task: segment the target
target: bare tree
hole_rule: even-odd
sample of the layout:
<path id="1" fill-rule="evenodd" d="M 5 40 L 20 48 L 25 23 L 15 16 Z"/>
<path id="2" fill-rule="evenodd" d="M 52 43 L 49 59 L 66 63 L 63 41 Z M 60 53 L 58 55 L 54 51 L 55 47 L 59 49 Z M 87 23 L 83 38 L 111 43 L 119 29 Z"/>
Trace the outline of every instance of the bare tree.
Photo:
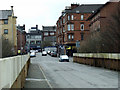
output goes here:
<path id="1" fill-rule="evenodd" d="M 50 46 L 52 46 L 52 43 L 49 41 L 43 41 L 42 44 L 42 48 Z"/>
<path id="2" fill-rule="evenodd" d="M 1 51 L 2 55 L 1 57 L 3 57 L 1 58 L 8 57 L 14 55 L 14 53 L 12 49 L 13 49 L 13 47 L 11 43 L 10 43 L 8 39 L 5 39 L 3 36 L 0 41 L 1 41 L 2 45 L 2 47 L 1 46 L 0 48 L 2 48 L 2 52 Z"/>
<path id="3" fill-rule="evenodd" d="M 91 37 L 91 35 L 89 36 L 88 37 L 86 40 L 82 41 L 79 49 L 79 52 L 92 52 L 92 53 L 96 52 L 100 52 L 103 53 L 101 52 L 107 53 L 111 53 L 109 52 L 113 53 L 117 53 L 115 52 L 119 53 L 120 51 L 120 8 L 119 8 L 116 10 L 116 14 L 115 12 L 113 16 L 112 14 L 110 20 L 108 20 L 108 25 L 107 29 L 99 32 L 95 35 Z M 119 5 L 118 8 L 119 7 L 120 7 Z"/>

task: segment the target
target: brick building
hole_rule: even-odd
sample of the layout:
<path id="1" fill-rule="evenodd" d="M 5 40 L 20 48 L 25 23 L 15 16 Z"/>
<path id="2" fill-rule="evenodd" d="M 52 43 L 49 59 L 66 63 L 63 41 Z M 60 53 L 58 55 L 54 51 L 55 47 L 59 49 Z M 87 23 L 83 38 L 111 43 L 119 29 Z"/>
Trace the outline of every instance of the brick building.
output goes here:
<path id="1" fill-rule="evenodd" d="M 43 41 L 47 41 L 51 43 L 53 47 L 54 46 L 56 45 L 56 26 L 42 26 L 43 40 Z"/>
<path id="2" fill-rule="evenodd" d="M 22 26 L 18 25 L 17 28 L 17 48 L 18 54 L 25 54 L 26 52 L 26 36 L 25 25 Z"/>
<path id="3" fill-rule="evenodd" d="M 115 2 L 112 2 L 111 0 L 105 4 L 101 7 L 95 11 L 95 13 L 91 15 L 88 19 L 90 22 L 89 27 L 90 25 L 90 30 L 92 35 L 95 35 L 97 32 L 107 30 L 109 26 L 109 21 L 112 21 L 112 16 L 116 14 L 117 14 L 118 7 L 119 9 L 120 7 L 120 1 L 118 2 L 119 1 Z"/>
<path id="4" fill-rule="evenodd" d="M 89 33 L 89 26 L 90 22 L 88 21 L 86 21 L 89 16 L 93 13 L 94 13 L 95 10 L 102 6 L 102 4 L 81 4 L 83 5 L 75 4 L 71 4 L 71 6 L 70 7 L 66 7 L 66 9 L 62 11 L 62 15 L 59 18 L 56 24 L 57 24 L 57 30 L 56 32 L 57 42 L 59 55 L 60 54 L 64 53 L 70 56 L 72 56 L 73 53 L 76 52 L 76 41 L 80 41 L 84 40 Z"/>

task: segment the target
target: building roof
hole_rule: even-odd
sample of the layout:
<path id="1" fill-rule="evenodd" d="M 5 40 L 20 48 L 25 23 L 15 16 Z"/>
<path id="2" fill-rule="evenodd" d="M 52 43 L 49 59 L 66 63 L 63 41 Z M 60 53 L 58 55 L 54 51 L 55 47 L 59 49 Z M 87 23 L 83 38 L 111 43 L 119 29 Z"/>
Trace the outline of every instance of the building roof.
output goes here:
<path id="1" fill-rule="evenodd" d="M 94 11 L 95 11 L 99 8 L 103 6 L 105 4 L 84 4 L 80 5 L 77 7 L 73 9 L 67 9 L 63 10 L 62 14 L 59 18 L 60 20 L 62 16 L 67 13 L 94 13 Z"/>
<path id="2" fill-rule="evenodd" d="M 0 19 L 8 19 L 8 16 L 12 16 L 12 10 L 0 10 Z"/>
<path id="3" fill-rule="evenodd" d="M 29 33 L 25 33 L 28 35 L 42 35 L 42 32 L 39 30 L 35 31 L 33 31 Z"/>
<path id="4" fill-rule="evenodd" d="M 115 3 L 113 2 L 110 0 L 110 1 L 103 5 L 94 12 L 87 20 L 89 20 L 93 18 L 96 14 L 100 12 L 102 8 L 103 8 L 107 5 L 111 3 Z M 119 2 L 120 4 L 120 1 Z"/>
<path id="5" fill-rule="evenodd" d="M 56 26 L 42 26 L 44 32 L 45 31 L 56 31 Z"/>
<path id="6" fill-rule="evenodd" d="M 104 5 L 102 4 L 83 4 L 81 5 L 80 5 L 77 7 L 71 10 L 69 9 L 64 11 L 67 13 L 93 13 L 94 11 Z"/>

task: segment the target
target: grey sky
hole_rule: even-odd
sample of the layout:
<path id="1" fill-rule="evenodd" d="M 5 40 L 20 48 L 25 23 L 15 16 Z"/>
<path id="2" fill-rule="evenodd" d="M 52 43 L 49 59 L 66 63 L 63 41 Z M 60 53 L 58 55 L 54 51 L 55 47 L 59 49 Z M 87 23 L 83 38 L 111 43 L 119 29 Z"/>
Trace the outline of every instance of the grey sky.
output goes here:
<path id="1" fill-rule="evenodd" d="M 28 30 L 31 26 L 35 26 L 37 23 L 39 27 L 39 29 L 42 29 L 42 25 L 47 26 L 57 25 L 56 24 L 56 22 L 61 14 L 62 10 L 66 9 L 65 8 L 65 6 L 70 6 L 71 3 L 88 4 L 103 4 L 107 2 L 108 1 L 110 0 L 3 0 L 1 1 L 0 10 L 5 10 L 7 9 L 8 10 L 12 8 L 9 6 L 14 6 L 14 12 L 17 17 L 18 17 L 17 20 L 17 25 L 20 24 L 20 25 L 25 24 L 26 24 L 26 31 L 28 31 Z"/>

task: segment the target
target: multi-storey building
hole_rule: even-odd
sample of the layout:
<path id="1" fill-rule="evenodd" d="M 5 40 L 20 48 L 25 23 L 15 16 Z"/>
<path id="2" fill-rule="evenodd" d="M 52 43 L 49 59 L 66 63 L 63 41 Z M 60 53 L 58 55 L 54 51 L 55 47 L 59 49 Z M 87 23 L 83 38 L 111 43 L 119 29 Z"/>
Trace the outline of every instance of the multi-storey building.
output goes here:
<path id="1" fill-rule="evenodd" d="M 17 48 L 18 54 L 25 54 L 26 52 L 26 36 L 25 25 L 22 26 L 18 25 L 17 28 Z"/>
<path id="2" fill-rule="evenodd" d="M 8 40 L 12 43 L 13 47 L 13 51 L 14 51 L 16 55 L 17 53 L 17 37 L 16 22 L 16 18 L 18 17 L 14 16 L 13 6 L 11 6 L 11 10 L 0 10 L 0 36 L 4 36 L 6 40 Z"/>
<path id="3" fill-rule="evenodd" d="M 108 23 L 112 22 L 112 16 L 118 13 L 118 8 L 120 8 L 120 1 L 116 0 L 115 1 L 117 2 L 114 2 L 110 1 L 105 4 L 100 8 L 95 11 L 96 12 L 92 14 L 87 20 L 91 21 L 90 22 L 89 27 L 90 25 L 90 30 L 92 35 L 95 35 L 97 32 L 107 30 L 110 24 Z"/>
<path id="4" fill-rule="evenodd" d="M 29 33 L 26 33 L 26 37 L 27 49 L 40 49 L 42 45 L 42 35 L 43 37 L 41 30 L 38 29 L 38 25 L 35 26 L 37 27 L 31 27 L 31 29 L 29 29 Z"/>
<path id="5" fill-rule="evenodd" d="M 43 41 L 47 41 L 51 43 L 53 47 L 54 46 L 56 45 L 56 26 L 42 26 L 43 37 Z"/>
<path id="6" fill-rule="evenodd" d="M 56 35 L 57 39 L 58 51 L 60 53 L 64 51 L 64 53 L 70 56 L 72 56 L 73 52 L 76 52 L 76 42 L 80 42 L 86 38 L 86 37 L 89 33 L 89 23 L 91 22 L 87 21 L 86 21 L 89 16 L 93 13 L 94 13 L 94 11 L 102 6 L 102 4 L 81 4 L 83 5 L 75 4 L 71 4 L 71 6 L 70 7 L 66 7 L 66 9 L 62 11 L 62 15 L 59 18 L 56 24 L 57 24 L 57 28 Z"/>

